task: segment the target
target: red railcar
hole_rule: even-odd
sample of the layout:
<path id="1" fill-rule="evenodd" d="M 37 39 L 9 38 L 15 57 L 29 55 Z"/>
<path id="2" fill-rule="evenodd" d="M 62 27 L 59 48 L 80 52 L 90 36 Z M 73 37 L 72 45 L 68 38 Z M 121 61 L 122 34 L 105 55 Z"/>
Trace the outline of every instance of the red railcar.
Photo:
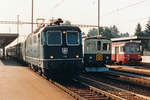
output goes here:
<path id="1" fill-rule="evenodd" d="M 142 60 L 141 56 L 142 48 L 141 43 L 133 42 L 112 42 L 112 61 L 120 64 L 136 64 L 141 62 Z"/>

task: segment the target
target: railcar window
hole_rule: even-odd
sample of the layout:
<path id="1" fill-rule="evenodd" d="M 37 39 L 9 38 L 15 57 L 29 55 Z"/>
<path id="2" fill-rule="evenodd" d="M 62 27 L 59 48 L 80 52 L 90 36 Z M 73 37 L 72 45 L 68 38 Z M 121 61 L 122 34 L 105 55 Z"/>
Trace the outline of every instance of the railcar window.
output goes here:
<path id="1" fill-rule="evenodd" d="M 96 52 L 97 51 L 96 48 L 96 41 L 88 41 L 85 46 L 86 47 L 86 51 L 89 52 Z"/>
<path id="2" fill-rule="evenodd" d="M 70 45 L 78 45 L 79 43 L 79 33 L 77 32 L 70 31 L 72 32 L 67 32 L 67 44 Z"/>
<path id="3" fill-rule="evenodd" d="M 101 41 L 97 41 L 97 50 L 101 50 Z"/>
<path id="4" fill-rule="evenodd" d="M 120 52 L 124 52 L 124 46 L 121 46 L 120 48 Z"/>
<path id="5" fill-rule="evenodd" d="M 140 47 L 138 46 L 126 46 L 126 52 L 128 52 L 135 53 L 140 52 Z"/>
<path id="6" fill-rule="evenodd" d="M 108 43 L 108 50 L 111 50 L 111 45 L 112 44 Z"/>
<path id="7" fill-rule="evenodd" d="M 42 32 L 41 35 L 41 43 L 42 45 L 46 45 L 47 44 L 47 40 L 45 32 Z"/>
<path id="8" fill-rule="evenodd" d="M 37 40 L 36 36 L 37 35 L 33 36 L 33 43 L 36 43 L 37 42 L 36 38 Z"/>
<path id="9" fill-rule="evenodd" d="M 103 50 L 107 50 L 108 43 L 103 43 Z"/>
<path id="10" fill-rule="evenodd" d="M 108 51 L 111 50 L 111 46 L 110 43 L 103 43 L 103 49 L 104 51 Z"/>
<path id="11" fill-rule="evenodd" d="M 48 42 L 47 40 L 48 45 L 53 45 L 51 46 L 56 45 L 61 45 L 62 41 L 61 43 L 62 39 L 62 33 L 57 31 L 58 32 L 54 31 L 48 31 L 47 34 L 47 38 Z"/>

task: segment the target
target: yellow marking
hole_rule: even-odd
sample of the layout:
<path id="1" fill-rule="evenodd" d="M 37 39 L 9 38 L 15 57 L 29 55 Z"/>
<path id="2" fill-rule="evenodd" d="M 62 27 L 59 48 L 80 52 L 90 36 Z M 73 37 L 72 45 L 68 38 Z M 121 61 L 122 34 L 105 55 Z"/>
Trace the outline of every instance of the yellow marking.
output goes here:
<path id="1" fill-rule="evenodd" d="M 97 54 L 96 55 L 96 61 L 102 61 L 103 59 L 103 55 L 99 53 Z"/>

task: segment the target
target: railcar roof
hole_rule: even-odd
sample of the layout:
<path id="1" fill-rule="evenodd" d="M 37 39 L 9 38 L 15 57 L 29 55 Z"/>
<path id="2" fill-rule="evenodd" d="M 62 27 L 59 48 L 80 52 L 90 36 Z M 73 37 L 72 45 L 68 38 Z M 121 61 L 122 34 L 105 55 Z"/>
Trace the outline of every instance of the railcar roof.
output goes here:
<path id="1" fill-rule="evenodd" d="M 43 31 L 52 30 L 67 30 L 65 29 L 69 30 L 73 30 L 81 32 L 80 28 L 76 26 L 63 26 L 59 25 L 61 26 L 55 25 L 57 26 L 49 26 L 51 25 L 47 26 L 43 29 Z"/>
<path id="2" fill-rule="evenodd" d="M 94 36 L 92 37 L 86 37 L 85 41 L 86 40 L 91 39 L 102 39 L 111 40 L 109 39 L 104 37 Z"/>

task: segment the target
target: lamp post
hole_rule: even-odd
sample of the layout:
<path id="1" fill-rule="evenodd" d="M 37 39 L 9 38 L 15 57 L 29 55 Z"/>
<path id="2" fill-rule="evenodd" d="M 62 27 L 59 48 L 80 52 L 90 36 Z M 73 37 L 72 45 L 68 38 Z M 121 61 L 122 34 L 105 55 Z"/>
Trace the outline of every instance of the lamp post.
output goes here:
<path id="1" fill-rule="evenodd" d="M 31 33 L 33 33 L 33 15 L 34 11 L 33 13 L 34 8 L 33 10 L 34 5 L 34 1 L 32 0 L 32 10 L 31 14 L 32 12 L 31 17 L 31 24 L 32 22 L 31 27 Z"/>
<path id="2" fill-rule="evenodd" d="M 98 32 L 100 36 L 100 0 L 98 0 Z"/>

